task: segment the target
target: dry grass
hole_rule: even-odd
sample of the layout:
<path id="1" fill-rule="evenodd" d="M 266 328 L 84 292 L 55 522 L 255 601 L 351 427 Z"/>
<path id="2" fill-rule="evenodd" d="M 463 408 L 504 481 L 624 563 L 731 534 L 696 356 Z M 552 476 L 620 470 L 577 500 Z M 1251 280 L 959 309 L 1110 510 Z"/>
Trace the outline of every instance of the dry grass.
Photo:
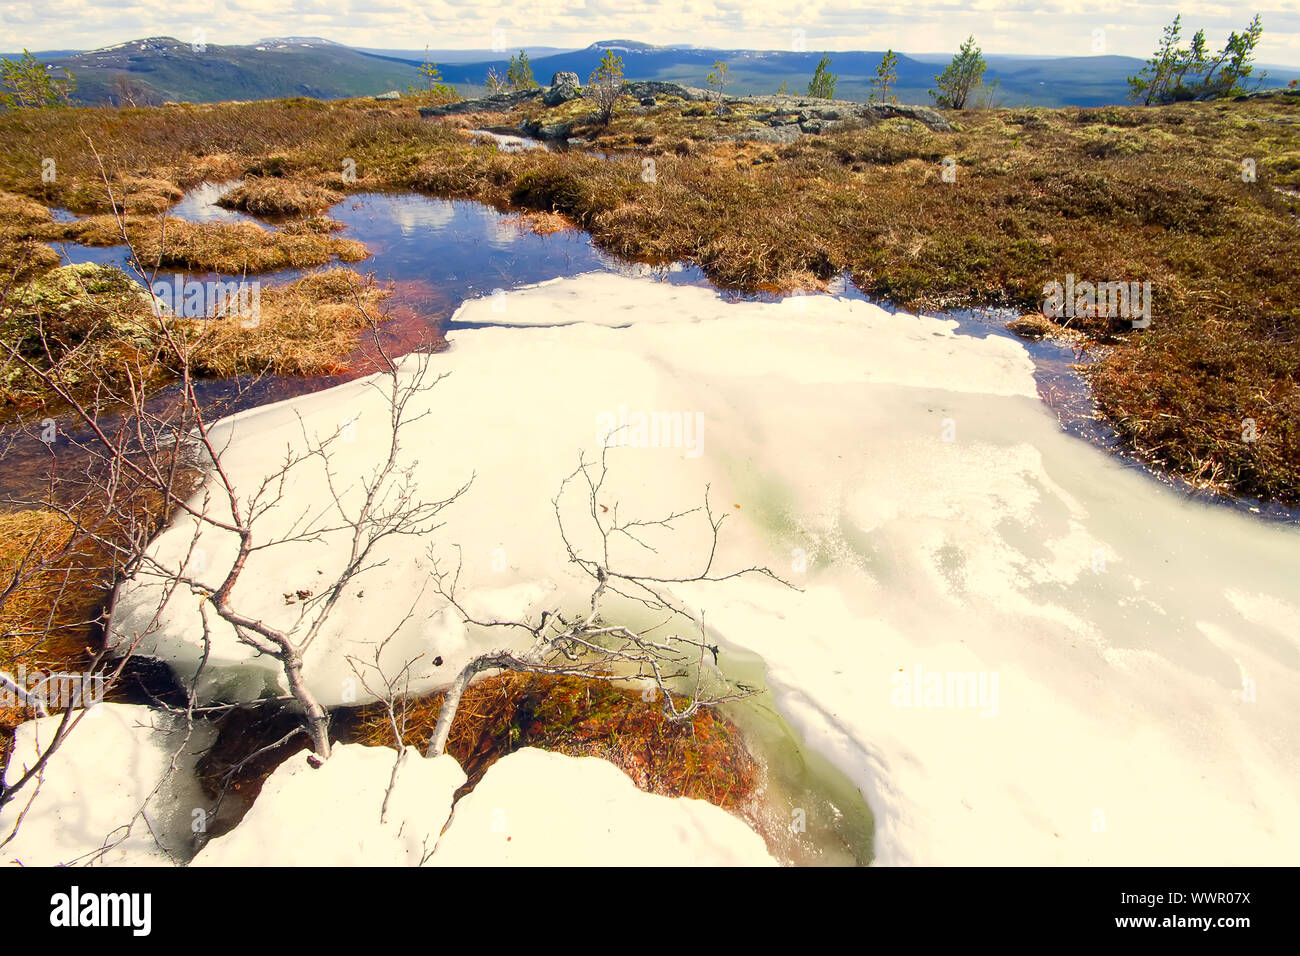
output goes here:
<path id="1" fill-rule="evenodd" d="M 35 635 L 45 628 L 58 611 L 61 594 L 78 595 L 78 590 L 67 574 L 50 573 L 22 583 L 10 593 L 0 606 L 0 668 L 12 672 L 21 666 L 30 672 L 46 666 L 61 673 L 71 670 L 66 664 L 77 656 L 67 640 L 59 642 L 59 648 L 47 647 Z M 0 515 L 0 587 L 7 587 L 21 564 L 31 564 L 56 555 L 69 539 L 71 530 L 62 516 L 52 511 L 29 510 Z M 0 767 L 6 765 L 14 728 L 32 716 L 25 707 L 0 705 Z"/>
<path id="2" fill-rule="evenodd" d="M 548 235 L 577 228 L 575 224 L 565 216 L 549 211 L 535 211 L 531 210 L 506 216 L 506 221 L 517 228 L 522 232 L 529 232 L 540 235 Z"/>
<path id="3" fill-rule="evenodd" d="M 0 288 L 12 285 L 20 286 L 59 265 L 60 259 L 52 248 L 32 238 L 19 238 L 25 234 L 37 229 L 46 228 L 51 224 L 51 212 L 45 205 L 30 198 L 9 192 L 0 191 Z"/>
<path id="4" fill-rule="evenodd" d="M 30 198 L 10 192 L 0 191 L 0 221 L 6 229 L 16 226 L 40 225 L 51 221 L 51 212 L 45 205 Z"/>
<path id="5" fill-rule="evenodd" d="M 23 286 L 59 265 L 61 260 L 58 254 L 49 246 L 34 240 L 7 241 L 0 237 L 0 287 L 6 288 Z"/>
<path id="6" fill-rule="evenodd" d="M 115 205 L 118 210 L 129 215 L 144 215 L 161 213 L 183 197 L 183 191 L 174 184 L 164 179 L 153 177 L 130 177 L 121 182 L 114 192 Z M 114 204 L 106 202 L 100 207 L 106 211 L 112 211 Z"/>
<path id="7" fill-rule="evenodd" d="M 1023 338 L 1030 340 L 1039 340 L 1050 337 L 1054 337 L 1065 331 L 1062 327 L 1056 324 L 1039 312 L 1031 312 L 1022 315 L 1005 323 L 1006 329 Z"/>
<path id="8" fill-rule="evenodd" d="M 319 266 L 336 259 L 345 262 L 359 262 L 369 254 L 361 242 L 329 235 L 334 229 L 309 228 L 270 230 L 256 223 L 194 223 L 175 218 L 150 218 L 129 216 L 122 220 L 108 213 L 68 223 L 53 223 L 15 235 L 49 241 L 70 241 L 100 247 L 124 245 L 123 230 L 144 267 L 175 268 L 228 275 L 243 275 Z"/>
<path id="9" fill-rule="evenodd" d="M 217 204 L 230 209 L 241 210 L 253 215 L 271 217 L 305 216 L 320 212 L 344 199 L 344 195 L 334 190 L 294 180 L 269 177 L 250 177 L 241 185 L 222 195 Z"/>
<path id="10" fill-rule="evenodd" d="M 45 669 L 60 674 L 82 670 L 89 657 L 88 648 L 101 640 L 98 619 L 112 585 L 100 569 L 108 557 L 104 549 L 88 545 L 68 552 L 74 529 L 66 517 L 53 510 L 27 510 L 0 514 L 0 588 L 9 588 L 19 567 L 37 568 L 43 560 L 50 566 L 34 574 L 22 573 L 23 580 L 0 602 L 0 668 L 11 673 L 21 669 L 30 675 Z M 7 740 L 15 727 L 32 716 L 25 707 L 0 707 L 0 738 Z"/>
<path id="11" fill-rule="evenodd" d="M 20 662 L 35 666 L 47 666 L 48 660 L 33 660 L 24 646 L 29 641 L 21 635 L 46 627 L 56 612 L 60 593 L 76 597 L 79 590 L 63 571 L 53 571 L 22 583 L 6 596 L 0 608 L 0 668 L 8 670 Z M 7 586 L 20 566 L 34 566 L 59 554 L 71 538 L 72 528 L 63 516 L 52 510 L 24 510 L 0 515 L 0 586 Z"/>
<path id="12" fill-rule="evenodd" d="M 389 293 L 370 280 L 341 267 L 307 275 L 289 285 L 261 289 L 261 316 L 256 326 L 249 328 L 237 318 L 212 320 L 201 326 L 193 367 L 198 374 L 215 377 L 227 377 L 238 373 L 268 371 L 277 374 L 310 375 L 337 374 L 347 370 L 347 361 L 358 348 L 358 335 L 378 313 L 376 307 Z"/>

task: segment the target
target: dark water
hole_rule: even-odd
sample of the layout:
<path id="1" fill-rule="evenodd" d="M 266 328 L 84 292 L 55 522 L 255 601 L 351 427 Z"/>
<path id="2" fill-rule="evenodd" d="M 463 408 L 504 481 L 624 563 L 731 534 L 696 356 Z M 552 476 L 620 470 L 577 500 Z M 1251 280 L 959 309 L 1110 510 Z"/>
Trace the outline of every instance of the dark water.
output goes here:
<path id="1" fill-rule="evenodd" d="M 233 223 L 250 222 L 259 224 L 270 229 L 277 228 L 275 224 L 262 221 L 241 211 L 226 209 L 216 204 L 216 200 L 223 194 L 238 185 L 238 180 L 219 183 L 204 182 L 188 191 L 182 199 L 168 210 L 168 215 L 195 223 Z"/>
<path id="2" fill-rule="evenodd" d="M 346 226 L 339 236 L 363 242 L 372 255 L 353 267 L 393 290 L 384 308 L 400 326 L 392 332 L 401 339 L 413 336 L 414 327 L 439 331 L 463 301 L 552 279 L 595 271 L 642 274 L 646 266 L 629 263 L 594 248 L 585 232 L 570 229 L 542 236 L 532 231 L 522 219 L 473 201 L 437 199 L 414 194 L 373 193 L 352 195 L 329 210 L 328 215 Z M 197 186 L 168 213 L 193 222 L 260 222 L 255 218 L 214 205 L 217 198 L 236 183 Z M 60 248 L 66 261 L 118 265 L 134 276 L 125 246 L 95 248 L 69 243 Z M 656 270 L 656 274 L 666 281 L 708 284 L 699 268 L 678 266 Z M 256 276 L 257 281 L 269 286 L 287 283 L 312 270 L 285 270 Z"/>
<path id="3" fill-rule="evenodd" d="M 556 278 L 600 270 L 643 275 L 649 267 L 629 263 L 596 249 L 584 233 L 573 229 L 540 236 L 519 217 L 505 214 L 477 202 L 437 199 L 413 194 L 354 194 L 330 209 L 329 215 L 346 226 L 339 235 L 363 242 L 372 255 L 351 267 L 393 290 L 384 303 L 383 344 L 392 357 L 442 342 L 442 331 L 457 327 L 449 319 L 465 300 Z M 374 365 L 359 351 L 344 374 L 310 377 L 267 375 L 201 381 L 196 388 L 208 417 L 215 417 L 321 390 L 374 370 Z M 19 436 L 12 425 L 1 429 L 0 499 L 37 494 L 50 462 L 50 448 L 29 434 Z M 258 222 L 269 229 L 276 226 L 215 205 L 216 199 L 234 182 L 196 186 L 168 214 L 196 222 Z M 131 264 L 127 246 L 92 247 L 69 243 L 56 245 L 66 262 L 115 265 L 144 284 L 142 277 L 152 277 L 152 270 Z M 677 266 L 650 271 L 663 281 L 707 284 L 698 268 Z M 75 444 L 90 440 L 90 432 L 69 414 L 53 414 L 60 431 Z M 268 287 L 290 282 L 310 271 L 296 269 L 258 275 L 254 278 Z M 156 414 L 176 405 L 177 389 L 167 387 L 151 397 L 148 408 Z M 196 273 L 183 276 L 200 280 L 220 277 Z M 176 270 L 164 270 L 156 278 L 169 280 Z M 42 416 L 27 424 L 39 430 Z"/>

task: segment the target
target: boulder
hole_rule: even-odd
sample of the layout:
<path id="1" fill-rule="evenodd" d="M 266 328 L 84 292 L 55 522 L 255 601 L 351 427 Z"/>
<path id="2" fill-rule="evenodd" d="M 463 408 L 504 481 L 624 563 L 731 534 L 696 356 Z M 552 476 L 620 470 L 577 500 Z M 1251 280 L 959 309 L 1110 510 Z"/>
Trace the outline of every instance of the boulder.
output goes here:
<path id="1" fill-rule="evenodd" d="M 676 83 L 660 81 L 630 81 L 625 83 L 621 89 L 621 93 L 639 100 L 650 98 L 659 98 L 677 97 L 688 102 L 709 102 L 716 99 L 716 94 L 709 90 L 681 85 Z"/>
<path id="2" fill-rule="evenodd" d="M 525 120 L 519 124 L 519 130 L 525 135 L 544 140 L 555 141 L 562 141 L 568 138 L 574 124 L 570 122 L 564 122 L 549 124 L 544 124 L 536 120 Z"/>
<path id="3" fill-rule="evenodd" d="M 400 100 L 401 96 L 400 92 L 395 90 L 391 90 L 375 96 L 374 99 L 378 101 L 393 101 Z"/>
<path id="4" fill-rule="evenodd" d="M 576 73 L 563 71 L 554 73 L 550 86 L 542 96 L 544 104 L 548 106 L 557 106 L 581 96 L 579 79 Z"/>

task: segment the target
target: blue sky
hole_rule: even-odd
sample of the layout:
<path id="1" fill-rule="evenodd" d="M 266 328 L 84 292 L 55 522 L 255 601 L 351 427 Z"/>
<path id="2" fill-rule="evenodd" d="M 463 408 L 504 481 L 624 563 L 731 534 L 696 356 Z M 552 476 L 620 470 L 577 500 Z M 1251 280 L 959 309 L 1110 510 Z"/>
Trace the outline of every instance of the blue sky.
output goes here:
<path id="1" fill-rule="evenodd" d="M 1242 29 L 1256 11 L 1262 14 L 1266 34 L 1257 55 L 1258 61 L 1300 66 L 1300 0 L 1269 0 L 1257 4 L 1209 3 L 1061 2 L 1054 0 L 916 0 L 907 3 L 839 0 L 531 0 L 218 0 L 43 0 L 0 5 L 0 50 L 90 48 L 147 36 L 168 35 L 189 41 L 201 29 L 208 43 L 247 43 L 266 36 L 312 35 L 360 46 L 406 49 L 490 48 L 495 38 L 514 48 L 522 45 L 583 46 L 595 40 L 619 37 L 658 43 L 685 43 L 732 48 L 790 49 L 802 40 L 810 50 L 897 49 L 907 52 L 951 51 L 971 32 L 989 53 L 1089 55 L 1099 51 L 1145 57 L 1154 46 L 1162 26 L 1180 11 L 1190 28 L 1205 27 L 1212 46 L 1218 47 L 1231 29 Z"/>

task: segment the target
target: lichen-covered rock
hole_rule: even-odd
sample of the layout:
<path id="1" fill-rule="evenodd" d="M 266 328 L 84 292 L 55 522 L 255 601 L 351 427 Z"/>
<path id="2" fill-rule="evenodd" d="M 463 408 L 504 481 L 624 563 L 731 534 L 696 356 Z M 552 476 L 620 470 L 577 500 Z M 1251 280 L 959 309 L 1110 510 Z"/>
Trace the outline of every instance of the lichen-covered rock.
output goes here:
<path id="1" fill-rule="evenodd" d="M 508 112 L 520 104 L 539 98 L 542 94 L 540 90 L 532 89 L 505 93 L 494 94 L 474 99 L 469 99 L 445 105 L 420 107 L 417 112 L 424 118 L 434 118 L 452 115 L 460 115 L 472 113 Z"/>
<path id="2" fill-rule="evenodd" d="M 137 354 L 136 349 L 146 345 L 154 310 L 154 297 L 119 269 L 90 262 L 55 268 L 13 292 L 9 302 L 0 307 L 0 343 L 15 350 L 39 369 L 70 356 L 76 360 L 60 366 L 64 382 L 74 386 L 95 381 L 113 369 L 127 367 Z M 0 371 L 0 400 L 13 401 L 42 392 L 41 378 L 24 363 L 8 361 Z"/>
<path id="3" fill-rule="evenodd" d="M 927 107 L 897 104 L 871 104 L 842 100 L 830 100 L 777 94 L 736 98 L 738 102 L 770 108 L 771 112 L 755 118 L 773 125 L 795 121 L 817 127 L 807 132 L 818 132 L 833 129 L 835 124 L 858 120 L 873 124 L 894 117 L 901 117 L 916 121 L 936 132 L 950 132 L 952 128 L 948 121 L 936 111 Z"/>
<path id="4" fill-rule="evenodd" d="M 557 106 L 581 96 L 579 79 L 576 73 L 564 71 L 565 72 L 557 72 L 553 75 L 550 87 L 542 95 L 543 103 L 548 106 Z"/>
<path id="5" fill-rule="evenodd" d="M 521 123 L 519 128 L 524 134 L 541 139 L 555 141 L 562 141 L 567 140 L 574 125 L 572 122 L 563 122 L 546 124 L 534 120 Z"/>
<path id="6" fill-rule="evenodd" d="M 783 144 L 795 142 L 804 133 L 799 125 L 795 124 L 767 127 L 759 127 L 733 134 L 727 138 L 737 140 L 764 143 Z"/>

